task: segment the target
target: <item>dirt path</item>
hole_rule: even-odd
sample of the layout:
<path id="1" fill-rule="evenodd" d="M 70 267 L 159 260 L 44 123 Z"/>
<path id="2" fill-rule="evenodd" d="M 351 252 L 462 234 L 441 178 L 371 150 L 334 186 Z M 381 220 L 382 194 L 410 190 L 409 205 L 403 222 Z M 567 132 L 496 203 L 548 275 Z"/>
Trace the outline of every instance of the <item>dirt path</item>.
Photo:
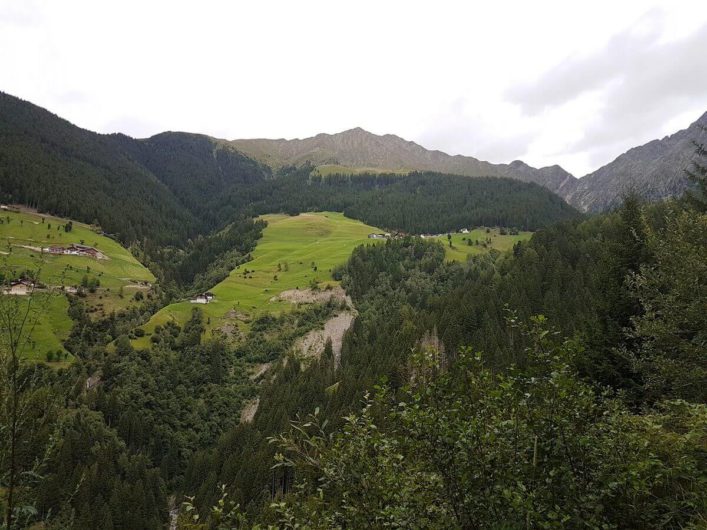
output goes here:
<path id="1" fill-rule="evenodd" d="M 37 252 L 42 253 L 43 251 L 44 250 L 40 247 L 33 246 L 27 245 L 14 245 L 21 248 L 23 248 L 28 249 Z"/>
<path id="2" fill-rule="evenodd" d="M 254 381 L 261 377 L 271 367 L 272 363 L 264 363 L 253 366 L 253 372 L 249 375 L 250 381 Z"/>

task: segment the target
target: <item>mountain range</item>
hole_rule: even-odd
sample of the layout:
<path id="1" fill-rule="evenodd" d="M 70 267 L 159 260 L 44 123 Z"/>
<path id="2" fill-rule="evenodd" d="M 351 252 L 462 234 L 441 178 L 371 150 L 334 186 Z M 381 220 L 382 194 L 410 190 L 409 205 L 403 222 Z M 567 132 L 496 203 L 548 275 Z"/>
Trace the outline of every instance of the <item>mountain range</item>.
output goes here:
<path id="1" fill-rule="evenodd" d="M 632 149 L 596 171 L 580 179 L 556 165 L 536 169 L 519 160 L 506 164 L 493 164 L 470 156 L 452 155 L 433 150 L 391 134 L 377 135 L 358 128 L 335 134 L 321 134 L 305 139 L 258 139 L 224 140 L 204 135 L 179 132 L 164 132 L 146 139 L 135 139 L 123 134 L 98 134 L 78 127 L 40 107 L 0 91 L 0 200 L 11 200 L 37 206 L 60 215 L 75 215 L 84 220 L 99 219 L 105 228 L 130 225 L 132 233 L 122 235 L 128 240 L 139 239 L 148 224 L 165 236 L 163 242 L 179 240 L 214 229 L 235 213 L 234 201 L 244 205 L 250 190 L 281 172 L 284 167 L 311 165 L 336 173 L 405 173 L 417 171 L 476 177 L 506 177 L 543 186 L 582 211 L 601 211 L 617 206 L 624 192 L 634 190 L 651 201 L 682 194 L 689 184 L 684 173 L 695 151 L 694 142 L 705 143 L 707 112 L 687 129 Z"/>
<path id="2" fill-rule="evenodd" d="M 356 128 L 336 134 L 321 134 L 305 139 L 283 140 L 256 139 L 248 140 L 234 140 L 229 143 L 245 153 L 271 166 L 298 165 L 309 162 L 317 166 L 331 165 L 346 168 L 365 168 L 381 171 L 430 171 L 474 177 L 487 176 L 512 178 L 523 181 L 541 184 L 556 193 L 575 177 L 558 166 L 552 166 L 536 169 L 518 160 L 509 164 L 494 164 L 468 156 L 457 155 L 453 156 L 437 150 L 430 150 L 392 134 L 376 135 L 361 128 Z"/>
<path id="3" fill-rule="evenodd" d="M 707 112 L 687 128 L 661 139 L 657 139 L 629 150 L 608 164 L 579 179 L 575 179 L 572 183 L 560 191 L 560 195 L 571 204 L 583 211 L 597 212 L 613 208 L 619 205 L 623 194 L 630 191 L 636 193 L 648 201 L 654 201 L 680 195 L 689 188 L 690 183 L 685 173 L 685 169 L 690 169 L 691 163 L 695 156 L 696 144 L 707 145 Z"/>
<path id="4" fill-rule="evenodd" d="M 415 233 L 450 231 L 466 225 L 506 226 L 532 230 L 578 215 L 577 211 L 541 185 L 505 178 L 485 177 L 472 178 L 435 172 L 417 172 L 405 175 L 387 173 L 321 178 L 310 164 L 274 168 L 242 152 L 233 142 L 192 133 L 166 132 L 141 140 L 121 134 L 100 134 L 80 128 L 42 108 L 12 96 L 0 93 L 0 202 L 24 204 L 49 213 L 100 226 L 102 230 L 128 245 L 136 243 L 149 254 L 170 246 L 184 247 L 202 236 L 217 234 L 234 220 L 275 212 L 296 213 L 315 210 L 339 211 L 372 225 Z"/>
<path id="5" fill-rule="evenodd" d="M 230 141 L 231 146 L 270 166 L 297 165 L 309 162 L 317 166 L 334 166 L 338 172 L 358 168 L 382 171 L 404 171 L 422 170 L 476 177 L 481 176 L 507 177 L 539 184 L 551 190 L 582 211 L 602 211 L 618 206 L 624 193 L 634 191 L 648 200 L 658 200 L 681 194 L 689 186 L 684 171 L 689 166 L 695 150 L 694 142 L 705 143 L 707 119 L 707 112 L 689 127 L 670 136 L 633 148 L 608 164 L 581 178 L 577 178 L 558 165 L 535 168 L 519 160 L 506 164 L 496 164 L 461 155 L 450 155 L 438 150 L 429 150 L 418 144 L 391 134 L 375 135 L 359 127 L 336 134 L 321 134 L 305 139 L 247 139 Z"/>

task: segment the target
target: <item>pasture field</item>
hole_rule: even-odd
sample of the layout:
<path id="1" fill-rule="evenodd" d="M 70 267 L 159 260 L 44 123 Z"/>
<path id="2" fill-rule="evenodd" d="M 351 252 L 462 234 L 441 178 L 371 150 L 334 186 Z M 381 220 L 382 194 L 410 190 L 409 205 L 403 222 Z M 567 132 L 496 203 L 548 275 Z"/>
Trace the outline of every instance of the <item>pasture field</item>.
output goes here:
<path id="1" fill-rule="evenodd" d="M 215 297 L 209 304 L 198 304 L 185 300 L 168 305 L 157 313 L 142 328 L 146 335 L 132 340 L 135 348 L 149 348 L 151 336 L 157 325 L 162 326 L 171 321 L 181 326 L 190 318 L 193 308 L 201 308 L 208 333 L 218 330 L 230 333 L 235 330 L 246 331 L 250 321 L 265 313 L 278 313 L 292 307 L 291 303 L 276 299 L 284 290 L 305 289 L 316 283 L 321 288 L 339 283 L 332 279 L 332 270 L 347 261 L 353 249 L 362 244 L 377 244 L 383 240 L 369 240 L 367 234 L 381 230 L 335 212 L 316 212 L 293 216 L 274 214 L 261 216 L 268 224 L 252 255 L 252 260 L 233 270 L 230 276 L 209 290 Z M 468 256 L 485 253 L 494 248 L 501 251 L 510 250 L 515 242 L 530 238 L 531 232 L 523 232 L 516 235 L 501 235 L 499 229 L 480 228 L 465 234 L 452 234 L 452 249 L 445 235 L 434 238 L 444 245 L 448 260 L 466 261 Z M 471 238 L 474 245 L 467 245 L 466 238 Z M 478 238 L 480 245 L 474 244 Z"/>
<path id="2" fill-rule="evenodd" d="M 26 325 L 20 349 L 20 356 L 31 361 L 46 361 L 51 359 L 52 363 L 58 366 L 70 362 L 73 357 L 63 348 L 63 342 L 68 336 L 72 326 L 72 322 L 68 315 L 69 302 L 64 294 L 56 292 L 50 294 L 43 292 L 38 292 L 33 295 Z M 30 301 L 29 297 L 19 296 L 8 297 L 12 307 L 18 314 L 23 315 L 27 313 L 27 305 Z"/>
<path id="3" fill-rule="evenodd" d="M 291 303 L 274 300 L 280 292 L 292 289 L 307 289 L 313 283 L 317 283 L 322 287 L 336 284 L 331 275 L 334 267 L 345 263 L 355 247 L 373 241 L 368 239 L 368 234 L 381 230 L 333 212 L 319 212 L 290 216 L 278 214 L 266 215 L 261 217 L 269 223 L 252 254 L 252 260 L 233 270 L 229 277 L 209 290 L 216 296 L 209 304 L 194 304 L 189 301 L 184 301 L 167 306 L 157 313 L 143 328 L 147 336 L 134 340 L 133 345 L 138 348 L 146 348 L 150 345 L 149 336 L 157 325 L 164 325 L 169 319 L 181 325 L 190 317 L 193 308 L 198 307 L 202 309 L 208 330 L 229 328 L 245 330 L 248 321 L 264 312 L 277 313 L 292 307 Z"/>
<path id="4" fill-rule="evenodd" d="M 411 171 L 403 169 L 390 170 L 371 167 L 351 167 L 334 164 L 328 164 L 324 165 L 320 165 L 313 169 L 312 174 L 324 177 L 336 174 L 345 175 L 376 174 L 389 174 L 408 175 Z"/>
<path id="5" fill-rule="evenodd" d="M 471 256 L 483 254 L 488 252 L 493 249 L 503 252 L 511 250 L 516 242 L 528 240 L 532 236 L 532 232 L 522 231 L 515 235 L 507 234 L 501 234 L 499 228 L 489 228 L 487 233 L 487 228 L 479 228 L 470 230 L 469 234 L 452 233 L 452 247 L 449 246 L 447 235 L 443 234 L 434 237 L 434 239 L 439 241 L 444 245 L 446 258 L 451 261 L 456 261 L 465 262 Z M 470 239 L 472 244 L 468 245 Z M 475 244 L 478 240 L 479 244 Z"/>
<path id="6" fill-rule="evenodd" d="M 96 279 L 101 282 L 95 293 L 87 293 L 85 300 L 98 317 L 130 305 L 136 290 L 146 291 L 155 278 L 151 272 L 117 242 L 94 231 L 90 226 L 72 220 L 72 230 L 68 232 L 64 228 L 69 220 L 28 211 L 12 211 L 2 210 L 0 214 L 0 273 L 7 277 L 17 277 L 25 271 L 38 272 L 40 282 L 56 291 L 61 287 L 79 287 L 84 276 Z M 71 327 L 71 321 L 67 315 L 68 302 L 64 294 L 52 294 L 46 304 L 41 300 L 47 296 L 38 291 L 35 295 L 38 299 L 38 306 L 46 307 L 45 314 L 39 318 L 32 335 L 33 346 L 26 356 L 36 360 L 45 360 L 47 352 L 63 351 L 62 341 L 67 337 Z M 74 255 L 52 255 L 40 250 L 52 246 L 67 246 L 71 244 L 82 244 L 93 247 L 105 255 L 106 259 Z"/>

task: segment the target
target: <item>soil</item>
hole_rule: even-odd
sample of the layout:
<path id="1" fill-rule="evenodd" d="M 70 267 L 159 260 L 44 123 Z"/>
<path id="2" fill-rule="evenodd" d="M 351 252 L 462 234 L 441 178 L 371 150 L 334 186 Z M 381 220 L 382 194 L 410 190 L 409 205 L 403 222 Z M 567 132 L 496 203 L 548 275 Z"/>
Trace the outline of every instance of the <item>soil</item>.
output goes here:
<path id="1" fill-rule="evenodd" d="M 303 303 L 307 304 L 316 303 L 325 303 L 331 300 L 338 301 L 344 301 L 349 307 L 353 306 L 350 298 L 340 286 L 336 286 L 330 289 L 317 290 L 305 289 L 295 289 L 284 291 L 277 296 L 272 298 L 271 301 L 284 301 L 296 304 Z"/>
<path id="2" fill-rule="evenodd" d="M 349 329 L 355 318 L 356 312 L 347 310 L 333 317 L 326 322 L 323 329 L 313 330 L 298 340 L 295 344 L 295 349 L 306 358 L 313 357 L 319 358 L 323 352 L 328 339 L 331 339 L 332 347 L 336 367 L 340 366 L 340 358 L 344 334 Z"/>
<path id="3" fill-rule="evenodd" d="M 255 381 L 260 377 L 271 367 L 271 363 L 264 363 L 260 364 L 257 364 L 252 367 L 253 371 L 249 376 L 250 380 Z"/>
<path id="4" fill-rule="evenodd" d="M 258 409 L 259 403 L 259 398 L 255 398 L 254 400 L 251 400 L 245 403 L 241 412 L 240 421 L 242 423 L 251 423 Z"/>

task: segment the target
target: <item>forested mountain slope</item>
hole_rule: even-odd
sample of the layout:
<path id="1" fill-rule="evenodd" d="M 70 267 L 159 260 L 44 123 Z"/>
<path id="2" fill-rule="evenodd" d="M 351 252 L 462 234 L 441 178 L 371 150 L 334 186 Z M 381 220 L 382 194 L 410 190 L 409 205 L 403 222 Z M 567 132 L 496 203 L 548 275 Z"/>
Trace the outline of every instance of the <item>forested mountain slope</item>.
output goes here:
<path id="1" fill-rule="evenodd" d="M 427 528 L 492 527 L 501 520 L 513 527 L 562 519 L 564 528 L 581 528 L 584 524 L 652 528 L 675 516 L 665 528 L 698 525 L 703 518 L 705 469 L 700 465 L 705 421 L 704 316 L 696 312 L 705 289 L 704 215 L 675 204 L 644 209 L 633 200 L 618 213 L 555 226 L 516 246 L 511 254 L 480 257 L 465 267 L 445 262 L 442 247 L 412 238 L 356 249 L 344 272 L 344 283 L 360 313 L 345 339 L 338 370 L 329 356 L 307 365 L 290 355 L 264 383 L 254 422 L 233 427 L 212 449 L 195 453 L 186 470 L 184 488 L 197 495 L 197 505 L 205 511 L 220 498 L 216 484 L 226 484 L 230 496 L 256 514 L 253 518 L 273 524 L 282 517 L 324 529 L 345 521 L 355 527 L 384 527 L 381 521 Z M 276 505 L 269 499 L 290 489 L 293 468 L 298 485 Z M 674 315 L 646 311 L 676 303 Z M 298 413 L 301 419 L 286 435 L 277 436 Z M 366 392 L 378 392 L 378 398 L 365 400 Z M 693 329 L 693 334 L 675 334 L 680 329 Z"/>
<path id="2" fill-rule="evenodd" d="M 231 219 L 236 213 L 237 205 L 226 199 L 241 194 L 245 189 L 272 176 L 270 168 L 244 155 L 225 142 L 203 135 L 175 132 L 165 132 L 146 139 L 137 140 L 121 134 L 111 135 L 109 139 L 136 161 L 159 179 L 191 214 L 205 222 L 212 229 Z"/>
<path id="3" fill-rule="evenodd" d="M 408 175 L 390 174 L 332 175 L 328 177 L 309 176 L 311 166 L 305 165 L 281 176 L 268 186 L 269 194 L 253 197 L 246 210 L 255 213 L 283 212 L 293 214 L 315 210 L 343 211 L 346 216 L 386 229 L 414 233 L 445 232 L 473 226 L 505 226 L 533 230 L 557 221 L 577 217 L 579 213 L 556 195 L 538 185 L 505 178 L 480 177 L 472 179 L 460 176 L 423 172 L 413 172 Z M 241 197 L 232 200 L 245 200 Z"/>
<path id="4" fill-rule="evenodd" d="M 195 233 L 200 224 L 197 218 L 182 207 L 166 185 L 120 150 L 107 137 L 79 128 L 41 108 L 4 93 L 0 93 L 0 200 L 16 202 L 34 206 L 40 210 L 90 223 L 96 222 L 123 241 L 130 242 L 148 236 L 160 243 L 179 241 Z"/>

